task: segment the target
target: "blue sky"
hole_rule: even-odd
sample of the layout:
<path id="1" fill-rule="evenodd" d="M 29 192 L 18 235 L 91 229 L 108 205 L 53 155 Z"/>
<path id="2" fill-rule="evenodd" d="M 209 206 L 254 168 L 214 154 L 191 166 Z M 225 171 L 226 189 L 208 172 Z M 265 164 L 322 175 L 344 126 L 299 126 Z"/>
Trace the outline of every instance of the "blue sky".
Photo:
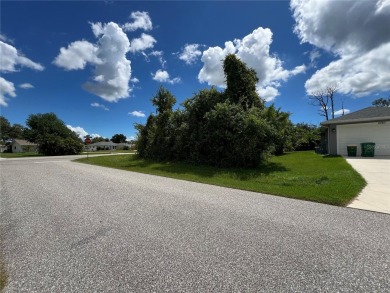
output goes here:
<path id="1" fill-rule="evenodd" d="M 224 84 L 221 61 L 226 54 L 233 53 L 255 70 L 259 78 L 258 91 L 261 96 L 284 111 L 291 112 L 291 120 L 295 123 L 304 122 L 317 124 L 323 120 L 316 108 L 308 104 L 307 94 L 329 85 L 338 85 L 335 110 L 341 109 L 341 99 L 349 112 L 369 106 L 374 99 L 388 96 L 390 88 L 390 0 L 359 1 L 293 0 L 289 1 L 200 1 L 196 2 L 136 1 L 63 1 L 1 1 L 0 50 L 0 111 L 10 122 L 24 124 L 29 114 L 53 112 L 68 125 L 82 135 L 91 134 L 110 138 L 118 132 L 130 137 L 136 135 L 133 123 L 145 123 L 148 115 L 155 111 L 150 101 L 160 85 L 169 89 L 177 98 L 177 106 L 199 90 L 213 85 L 223 90 Z"/>

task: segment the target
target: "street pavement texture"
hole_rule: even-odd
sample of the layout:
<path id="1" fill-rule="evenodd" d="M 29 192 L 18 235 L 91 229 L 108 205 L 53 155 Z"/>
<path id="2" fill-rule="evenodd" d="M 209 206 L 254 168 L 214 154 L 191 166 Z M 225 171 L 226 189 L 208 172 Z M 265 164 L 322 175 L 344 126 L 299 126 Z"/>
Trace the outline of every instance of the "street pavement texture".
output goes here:
<path id="1" fill-rule="evenodd" d="M 10 159 L 0 161 L 1 183 L 1 249 L 10 278 L 3 292 L 306 292 L 390 292 L 390 215 L 332 206 L 160 177 L 71 162 L 69 157 Z"/>

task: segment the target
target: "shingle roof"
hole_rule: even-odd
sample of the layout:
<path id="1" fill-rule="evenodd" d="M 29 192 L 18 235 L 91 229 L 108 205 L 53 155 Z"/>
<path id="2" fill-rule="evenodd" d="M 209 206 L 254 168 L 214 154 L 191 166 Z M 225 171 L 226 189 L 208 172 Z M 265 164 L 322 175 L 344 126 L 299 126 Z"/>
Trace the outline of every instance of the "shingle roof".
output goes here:
<path id="1" fill-rule="evenodd" d="M 344 124 L 362 122 L 381 121 L 386 120 L 390 120 L 390 107 L 368 107 L 358 111 L 342 116 L 326 121 L 321 123 L 322 125 L 339 124 Z"/>
<path id="2" fill-rule="evenodd" d="M 90 144 L 90 146 L 117 146 L 117 144 L 113 142 L 109 141 L 109 142 L 102 141 L 104 142 L 98 142 Z"/>

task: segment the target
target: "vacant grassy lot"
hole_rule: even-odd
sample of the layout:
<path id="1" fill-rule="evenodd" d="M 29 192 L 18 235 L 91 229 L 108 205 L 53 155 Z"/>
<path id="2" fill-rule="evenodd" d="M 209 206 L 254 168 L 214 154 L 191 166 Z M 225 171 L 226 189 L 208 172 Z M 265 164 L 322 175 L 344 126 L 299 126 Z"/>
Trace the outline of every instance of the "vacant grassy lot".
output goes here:
<path id="1" fill-rule="evenodd" d="M 198 182 L 258 192 L 335 205 L 343 206 L 347 204 L 359 193 L 366 183 L 364 179 L 341 157 L 331 157 L 318 155 L 313 152 L 295 152 L 281 156 L 273 157 L 264 165 L 256 169 L 223 169 L 207 166 L 199 166 L 174 162 L 158 162 L 143 160 L 138 157 L 125 155 L 93 157 L 88 160 L 84 158 L 75 161 L 91 164 L 131 171 L 157 175 Z"/>

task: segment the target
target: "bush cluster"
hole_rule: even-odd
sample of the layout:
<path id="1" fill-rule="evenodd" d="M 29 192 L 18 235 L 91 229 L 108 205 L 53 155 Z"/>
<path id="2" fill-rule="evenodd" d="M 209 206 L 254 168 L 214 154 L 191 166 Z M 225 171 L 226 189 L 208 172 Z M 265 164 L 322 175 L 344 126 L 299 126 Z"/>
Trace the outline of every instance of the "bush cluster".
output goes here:
<path id="1" fill-rule="evenodd" d="M 249 68 L 234 55 L 228 55 L 224 61 L 224 69 L 227 85 L 225 92 L 219 92 L 214 88 L 201 90 L 192 97 L 184 101 L 181 109 L 173 110 L 176 99 L 169 91 L 161 86 L 152 102 L 156 109 L 156 114 L 148 116 L 146 125 L 136 124 L 138 132 L 137 149 L 140 157 L 157 160 L 176 160 L 207 164 L 224 167 L 256 167 L 271 153 L 282 153 L 287 146 L 286 140 L 292 125 L 289 119 L 289 113 L 282 112 L 273 106 L 265 108 L 264 101 L 257 95 L 256 88 L 257 78 L 254 70 Z"/>
<path id="2" fill-rule="evenodd" d="M 83 149 L 83 143 L 76 133 L 67 128 L 64 122 L 59 119 L 54 113 L 48 113 L 44 114 L 34 114 L 30 115 L 26 122 L 27 127 L 25 133 L 26 138 L 30 141 L 38 144 L 38 152 L 44 155 L 72 155 L 81 153 Z"/>

